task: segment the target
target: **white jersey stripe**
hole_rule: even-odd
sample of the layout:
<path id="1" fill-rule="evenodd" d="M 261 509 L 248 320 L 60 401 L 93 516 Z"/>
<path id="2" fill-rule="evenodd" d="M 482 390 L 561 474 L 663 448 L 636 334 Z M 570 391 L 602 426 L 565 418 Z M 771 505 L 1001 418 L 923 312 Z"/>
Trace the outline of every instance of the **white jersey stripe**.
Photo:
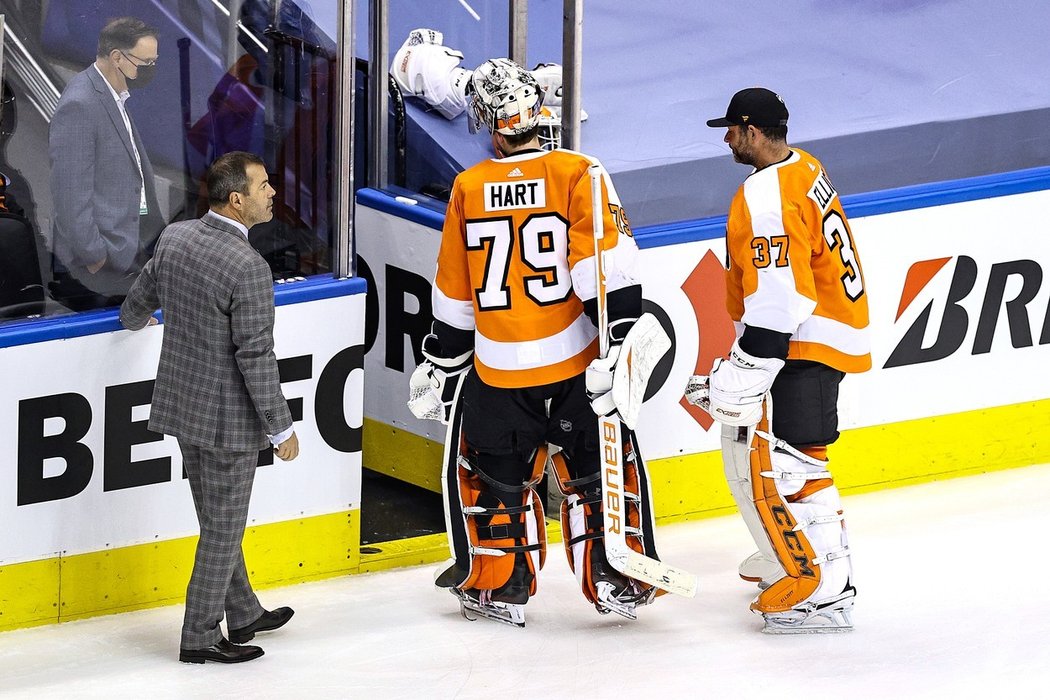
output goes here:
<path id="1" fill-rule="evenodd" d="M 616 247 L 605 251 L 605 269 L 607 273 L 606 286 L 608 292 L 638 284 L 638 249 L 633 238 L 619 235 Z M 594 256 L 592 255 L 579 261 L 570 271 L 574 291 L 581 300 L 593 299 L 597 293 L 597 287 Z M 614 232 L 608 235 L 618 235 Z"/>
<path id="2" fill-rule="evenodd" d="M 475 326 L 475 311 L 472 301 L 464 301 L 451 298 L 442 292 L 437 284 L 433 284 L 432 309 L 434 318 L 458 329 L 465 330 L 473 330 Z"/>
<path id="3" fill-rule="evenodd" d="M 866 329 L 857 329 L 839 321 L 826 317 L 813 315 L 802 323 L 792 340 L 823 344 L 849 355 L 860 356 L 867 355 L 870 351 L 870 336 Z"/>
<path id="4" fill-rule="evenodd" d="M 759 286 L 755 293 L 745 298 L 745 310 L 741 321 L 750 326 L 764 328 L 780 332 L 793 333 L 812 313 L 816 307 L 816 302 L 798 293 L 789 267 L 773 272 L 768 268 L 758 273 Z"/>
<path id="5" fill-rule="evenodd" d="M 802 323 L 791 337 L 791 341 L 821 344 L 848 355 L 862 356 L 870 353 L 870 337 L 866 329 L 857 329 L 839 321 L 821 316 L 811 316 Z M 743 333 L 745 322 L 734 322 L 737 338 Z M 759 326 L 766 328 L 770 326 Z"/>
<path id="6" fill-rule="evenodd" d="M 479 332 L 475 332 L 475 350 L 478 361 L 487 367 L 497 370 L 519 370 L 533 367 L 553 365 L 572 358 L 586 349 L 597 336 L 597 330 L 585 314 L 581 314 L 570 326 L 555 335 L 530 341 L 502 342 L 487 338 Z"/>

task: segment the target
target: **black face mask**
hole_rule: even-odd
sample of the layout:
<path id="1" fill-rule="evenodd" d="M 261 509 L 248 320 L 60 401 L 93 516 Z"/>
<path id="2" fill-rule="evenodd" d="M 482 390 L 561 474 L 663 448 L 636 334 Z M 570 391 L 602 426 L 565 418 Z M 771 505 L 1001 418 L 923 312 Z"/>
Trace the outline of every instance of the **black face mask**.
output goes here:
<path id="1" fill-rule="evenodd" d="M 137 65 L 137 77 L 133 79 L 129 77 L 125 74 L 128 89 L 133 90 L 140 89 L 146 86 L 152 81 L 155 76 L 156 70 L 156 66 Z"/>

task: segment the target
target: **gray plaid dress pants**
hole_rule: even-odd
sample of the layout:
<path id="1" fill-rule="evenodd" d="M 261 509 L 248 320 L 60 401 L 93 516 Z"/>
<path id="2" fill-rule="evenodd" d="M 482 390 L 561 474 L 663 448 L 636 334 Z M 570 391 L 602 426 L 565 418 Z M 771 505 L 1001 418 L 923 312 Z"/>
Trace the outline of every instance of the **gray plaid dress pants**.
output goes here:
<path id="1" fill-rule="evenodd" d="M 246 451 L 203 448 L 180 442 L 184 469 L 188 478 L 200 527 L 200 537 L 196 550 L 193 571 L 187 588 L 185 617 L 181 637 L 181 649 L 203 649 L 219 642 L 224 637 L 219 625 L 225 614 L 228 628 L 235 629 L 249 625 L 260 617 L 264 611 L 250 585 L 243 556 L 242 543 L 259 451 Z"/>

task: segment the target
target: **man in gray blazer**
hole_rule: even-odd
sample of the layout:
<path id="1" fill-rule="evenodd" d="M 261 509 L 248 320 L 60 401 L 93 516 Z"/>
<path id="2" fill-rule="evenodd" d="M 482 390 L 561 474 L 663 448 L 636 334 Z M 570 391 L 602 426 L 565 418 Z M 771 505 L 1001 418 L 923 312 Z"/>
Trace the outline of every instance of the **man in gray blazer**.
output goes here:
<path id="1" fill-rule="evenodd" d="M 158 57 L 157 30 L 130 16 L 110 21 L 100 33 L 96 61 L 69 82 L 60 99 L 49 129 L 50 183 L 54 203 L 53 238 L 55 280 L 50 285 L 53 297 L 76 311 L 119 304 L 153 248 L 163 224 L 155 191 L 154 173 L 145 148 L 125 106 L 130 91 L 145 86 L 152 79 Z"/>
<path id="2" fill-rule="evenodd" d="M 298 455 L 298 442 L 280 385 L 277 362 L 273 349 L 274 299 L 272 278 L 268 265 L 248 241 L 248 229 L 272 218 L 272 189 L 262 160 L 251 153 L 233 152 L 220 157 L 206 173 L 210 210 L 203 218 L 171 224 L 161 234 L 154 256 L 145 266 L 121 306 L 120 321 L 127 329 L 138 330 L 150 325 L 154 311 L 163 310 L 164 334 L 148 428 L 177 437 L 198 517 L 201 532 L 187 594 L 179 660 L 192 663 L 248 661 L 264 654 L 258 646 L 237 646 L 252 639 L 256 632 L 272 630 L 284 625 L 294 612 L 289 608 L 264 611 L 250 585 L 242 553 L 242 541 L 259 450 L 271 443 L 279 459 L 290 460 Z M 229 640 L 223 637 L 219 623 L 226 614 Z"/>

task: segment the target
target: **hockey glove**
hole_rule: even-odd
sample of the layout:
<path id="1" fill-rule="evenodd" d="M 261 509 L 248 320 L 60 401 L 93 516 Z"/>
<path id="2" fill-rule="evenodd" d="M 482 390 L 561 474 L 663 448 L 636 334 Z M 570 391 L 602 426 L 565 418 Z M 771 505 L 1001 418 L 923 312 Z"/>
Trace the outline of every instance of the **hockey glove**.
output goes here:
<path id="1" fill-rule="evenodd" d="M 778 358 L 761 358 L 753 356 L 740 349 L 739 342 L 734 342 L 727 360 L 716 359 L 709 376 L 709 402 L 708 413 L 716 420 L 727 425 L 738 426 L 755 426 L 762 417 L 763 399 L 785 362 Z"/>
<path id="2" fill-rule="evenodd" d="M 685 399 L 691 404 L 699 407 L 706 412 L 710 413 L 709 386 L 709 378 L 704 375 L 693 375 L 688 379 L 684 394 Z"/>
<path id="3" fill-rule="evenodd" d="M 420 419 L 437 420 L 447 425 L 460 378 L 468 371 L 472 364 L 473 350 L 469 350 L 461 355 L 451 358 L 440 357 L 437 336 L 430 334 L 423 340 L 423 352 L 425 359 L 414 371 L 410 378 L 410 396 L 407 405 L 414 416 Z"/>
<path id="4" fill-rule="evenodd" d="M 671 341 L 657 318 L 652 313 L 645 313 L 630 325 L 622 344 L 613 344 L 607 357 L 595 359 L 587 369 L 586 386 L 593 410 L 599 415 L 607 415 L 615 410 L 628 428 L 635 429 L 648 384 L 657 364 L 671 347 Z"/>
<path id="5" fill-rule="evenodd" d="M 463 53 L 442 45 L 443 37 L 441 32 L 425 28 L 413 30 L 395 55 L 389 71 L 403 93 L 423 99 L 446 118 L 453 119 L 466 109 L 465 89 L 472 72 L 459 67 L 463 57 Z"/>
<path id="6" fill-rule="evenodd" d="M 617 410 L 613 397 L 614 372 L 621 349 L 621 344 L 614 344 L 609 347 L 607 356 L 603 358 L 599 357 L 592 361 L 585 371 L 585 386 L 592 409 L 598 416 L 606 416 Z"/>
<path id="7" fill-rule="evenodd" d="M 411 31 L 402 45 L 395 54 L 390 69 L 391 74 L 403 92 L 412 95 L 416 95 L 416 76 L 411 73 L 409 66 L 413 52 L 416 48 L 424 45 L 437 46 L 442 46 L 443 36 L 441 32 L 425 28 L 420 28 Z"/>

